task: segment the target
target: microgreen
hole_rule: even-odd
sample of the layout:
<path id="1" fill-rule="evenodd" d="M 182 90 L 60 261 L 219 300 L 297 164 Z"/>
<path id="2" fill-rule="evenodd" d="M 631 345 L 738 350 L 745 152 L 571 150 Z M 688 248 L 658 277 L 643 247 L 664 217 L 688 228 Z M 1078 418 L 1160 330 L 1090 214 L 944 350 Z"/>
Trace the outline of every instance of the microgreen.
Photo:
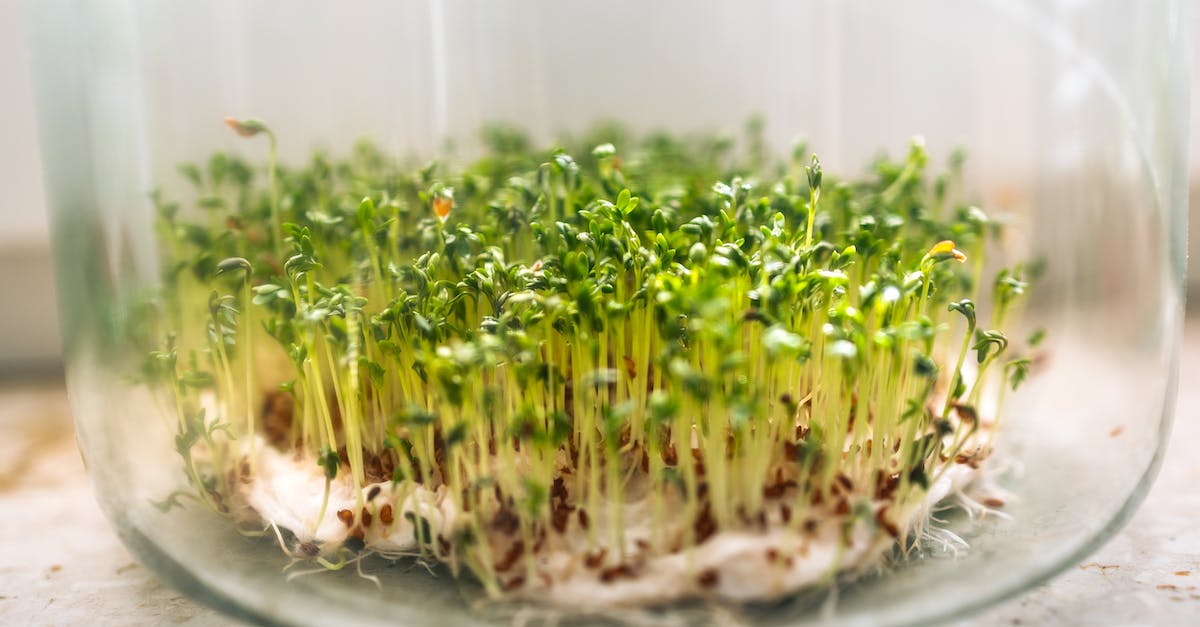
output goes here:
<path id="1" fill-rule="evenodd" d="M 928 155 L 918 141 L 901 161 L 879 160 L 862 179 L 836 179 L 802 146 L 782 165 L 770 163 L 762 143 L 753 140 L 744 159 L 724 140 L 653 135 L 639 142 L 616 130 L 539 153 L 513 130 L 489 129 L 489 153 L 466 167 L 401 167 L 368 142 L 340 162 L 317 152 L 307 165 L 278 167 L 275 136 L 262 121 L 226 119 L 240 138 L 269 137 L 266 190 L 255 184 L 253 168 L 225 155 L 179 169 L 202 193 L 193 212 L 156 194 L 166 272 L 159 323 L 168 341 L 148 350 L 144 377 L 168 394 L 180 420 L 176 446 L 200 499 L 214 506 L 239 455 L 254 465 L 256 436 L 313 460 L 326 480 L 320 522 L 334 481 L 348 482 L 360 496 L 367 483 L 418 484 L 456 496 L 463 510 L 452 546 L 441 546 L 426 520 L 406 511 L 423 552 L 468 565 L 492 592 L 500 589 L 493 548 L 479 541 L 504 520 L 525 544 L 560 525 L 568 499 L 578 520 L 603 513 L 615 524 L 587 528 L 587 544 L 625 558 L 625 509 L 635 482 L 654 512 L 653 552 L 687 551 L 716 531 L 752 527 L 758 513 L 786 505 L 792 531 L 821 503 L 845 501 L 846 521 L 869 516 L 871 502 L 885 500 L 897 521 L 918 507 L 925 492 L 992 412 L 983 407 L 989 387 L 1016 388 L 1028 375 L 1030 359 L 1011 353 L 1004 328 L 1028 286 L 1021 266 L 1002 270 L 991 283 L 992 312 L 977 310 L 987 241 L 999 231 L 981 210 L 958 202 L 953 172 L 927 182 Z M 288 415 L 267 415 L 275 394 L 291 399 Z M 191 451 L 202 442 L 211 452 L 203 469 Z M 686 522 L 681 536 L 672 534 L 671 508 Z"/>

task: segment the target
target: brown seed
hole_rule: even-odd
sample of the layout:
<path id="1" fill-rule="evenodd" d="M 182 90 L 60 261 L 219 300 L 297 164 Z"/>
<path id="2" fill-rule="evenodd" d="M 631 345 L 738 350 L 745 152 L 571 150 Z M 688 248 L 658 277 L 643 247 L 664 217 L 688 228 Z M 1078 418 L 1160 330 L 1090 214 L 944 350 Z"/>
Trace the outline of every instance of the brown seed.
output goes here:
<path id="1" fill-rule="evenodd" d="M 564 505 L 561 505 L 553 510 L 551 522 L 554 529 L 560 534 L 564 533 L 569 525 L 570 519 L 571 509 Z"/>
<path id="2" fill-rule="evenodd" d="M 343 510 L 338 510 L 336 514 L 338 519 L 340 520 L 348 527 L 352 526 L 354 522 L 354 514 L 351 510 L 345 509 L 341 509 Z"/>
<path id="3" fill-rule="evenodd" d="M 717 530 L 717 525 L 715 520 L 712 515 L 708 504 L 706 503 L 694 523 L 693 528 L 696 545 L 702 544 L 714 535 Z"/>
<path id="4" fill-rule="evenodd" d="M 503 584 L 504 590 L 509 591 L 514 590 L 523 586 L 525 582 L 525 575 L 519 575 Z"/>
<path id="5" fill-rule="evenodd" d="M 563 477 L 560 476 L 555 478 L 552 484 L 550 495 L 552 499 L 557 499 L 564 502 L 568 497 L 568 492 Z"/>
<path id="6" fill-rule="evenodd" d="M 519 529 L 520 521 L 518 517 L 511 511 L 506 508 L 500 510 L 493 521 L 494 528 L 508 534 L 513 534 Z"/>
<path id="7" fill-rule="evenodd" d="M 585 566 L 594 569 L 600 567 L 604 562 L 607 551 L 603 548 L 600 548 L 593 552 L 585 554 L 584 559 Z"/>
<path id="8" fill-rule="evenodd" d="M 609 583 L 620 577 L 632 577 L 634 573 L 630 567 L 622 564 L 601 571 L 600 576 L 600 582 Z"/>
<path id="9" fill-rule="evenodd" d="M 364 527 L 370 527 L 372 522 L 372 516 L 369 510 L 365 506 L 361 513 L 361 522 Z"/>
<path id="10" fill-rule="evenodd" d="M 775 562 L 779 558 L 779 554 L 777 549 L 773 547 L 766 549 L 766 557 L 767 561 L 771 562 Z"/>
<path id="11" fill-rule="evenodd" d="M 581 527 L 585 530 L 589 529 L 590 525 L 590 520 L 588 515 L 586 511 L 581 507 L 578 511 L 578 517 Z"/>
<path id="12" fill-rule="evenodd" d="M 268 442 L 275 447 L 282 448 L 289 439 L 293 422 L 294 406 L 293 398 L 289 393 L 281 391 L 274 391 L 266 395 L 264 399 L 261 413 L 262 417 L 262 430 Z"/>
<path id="13" fill-rule="evenodd" d="M 394 521 L 393 508 L 391 504 L 384 504 L 379 511 L 379 515 L 382 523 L 386 525 L 391 525 Z"/>
<path id="14" fill-rule="evenodd" d="M 780 514 L 781 512 L 781 519 L 784 524 L 790 523 L 792 512 L 791 507 L 785 504 L 781 506 Z"/>
<path id="15" fill-rule="evenodd" d="M 524 552 L 524 544 L 522 540 L 518 540 L 512 543 L 500 562 L 495 565 L 496 572 L 505 572 L 514 566 Z"/>
<path id="16" fill-rule="evenodd" d="M 763 497 L 769 499 L 776 499 L 782 497 L 786 490 L 786 485 L 782 483 L 774 483 L 763 488 Z"/>
<path id="17" fill-rule="evenodd" d="M 995 508 L 1003 507 L 1005 503 L 1002 499 L 991 497 L 984 500 L 983 503 L 985 506 Z"/>
<path id="18" fill-rule="evenodd" d="M 678 458 L 676 450 L 673 443 L 667 445 L 662 452 L 662 458 L 664 463 L 668 466 L 675 466 L 678 462 Z"/>
<path id="19" fill-rule="evenodd" d="M 368 492 L 366 499 L 368 501 L 372 501 L 381 491 L 381 487 L 377 485 L 371 488 Z"/>
<path id="20" fill-rule="evenodd" d="M 373 454 L 364 454 L 365 462 L 365 474 L 369 481 L 374 482 L 381 482 L 392 479 L 392 475 L 390 470 L 385 473 L 384 468 L 384 464 L 380 456 Z M 372 490 L 379 487 L 375 486 Z"/>
<path id="21" fill-rule="evenodd" d="M 876 490 L 876 498 L 882 500 L 890 499 L 892 495 L 899 486 L 900 475 L 896 473 L 886 476 L 881 471 L 877 473 Z"/>
<path id="22" fill-rule="evenodd" d="M 971 423 L 978 421 L 976 409 L 971 405 L 959 403 L 954 403 L 952 406 L 958 415 L 964 422 Z"/>
<path id="23" fill-rule="evenodd" d="M 698 578 L 698 582 L 702 587 L 711 589 L 712 588 L 719 584 L 720 577 L 716 570 L 711 568 L 700 572 Z"/>
<path id="24" fill-rule="evenodd" d="M 891 521 L 887 515 L 889 507 L 885 506 L 876 511 L 876 520 L 892 537 L 898 539 L 900 535 L 898 527 Z"/>
<path id="25" fill-rule="evenodd" d="M 981 451 L 975 451 L 968 454 L 959 454 L 955 456 L 955 463 L 970 465 L 969 466 L 974 469 L 978 469 L 985 456 Z"/>

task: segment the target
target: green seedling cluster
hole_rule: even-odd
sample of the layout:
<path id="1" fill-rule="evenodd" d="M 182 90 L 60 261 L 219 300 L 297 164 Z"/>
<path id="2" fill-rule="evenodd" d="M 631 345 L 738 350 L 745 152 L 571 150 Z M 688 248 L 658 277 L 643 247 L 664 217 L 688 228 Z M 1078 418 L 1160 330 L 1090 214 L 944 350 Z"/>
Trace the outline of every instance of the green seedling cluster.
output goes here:
<path id="1" fill-rule="evenodd" d="M 274 134 L 260 121 L 230 119 L 227 125 L 270 157 L 265 170 L 226 154 L 179 168 L 196 192 L 185 208 L 156 194 L 164 266 L 158 337 L 144 369 L 179 418 L 177 448 L 199 499 L 223 511 L 240 484 L 254 479 L 257 447 L 270 446 L 306 455 L 330 481 L 351 481 L 358 494 L 377 481 L 448 491 L 462 509 L 456 534 L 434 538 L 427 525 L 414 525 L 423 551 L 457 567 L 466 566 L 493 593 L 516 584 L 490 537 L 500 529 L 532 548 L 546 535 L 583 527 L 581 552 L 606 550 L 610 564 L 626 564 L 628 504 L 649 503 L 651 533 L 641 549 L 660 554 L 689 551 L 722 531 L 761 529 L 768 519 L 801 535 L 815 517 L 837 517 L 846 525 L 866 522 L 902 539 L 907 515 L 948 467 L 986 457 L 998 396 L 1024 379 L 1029 361 L 1013 357 L 1003 330 L 1026 286 L 1019 265 L 987 279 L 984 260 L 1000 227 L 981 211 L 956 200 L 961 158 L 935 177 L 920 141 L 899 161 L 880 159 L 859 179 L 835 179 L 801 146 L 789 160 L 772 164 L 754 139 L 747 155 L 725 140 L 654 135 L 638 140 L 615 128 L 552 150 L 533 150 L 524 136 L 506 129 L 489 129 L 484 156 L 463 168 L 407 167 L 365 142 L 343 161 L 319 153 L 298 167 L 276 164 Z M 533 549 L 521 559 L 532 574 Z M 991 301 L 987 317 L 974 304 Z"/>

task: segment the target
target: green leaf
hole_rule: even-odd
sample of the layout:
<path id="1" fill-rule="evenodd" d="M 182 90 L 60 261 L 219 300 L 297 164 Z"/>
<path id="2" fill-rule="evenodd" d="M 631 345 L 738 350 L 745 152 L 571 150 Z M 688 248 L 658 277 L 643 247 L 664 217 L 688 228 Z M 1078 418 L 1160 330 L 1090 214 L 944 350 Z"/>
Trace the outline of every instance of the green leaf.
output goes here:
<path id="1" fill-rule="evenodd" d="M 184 163 L 177 166 L 177 171 L 182 175 L 197 189 L 204 188 L 203 177 L 199 168 L 193 163 Z"/>
<path id="2" fill-rule="evenodd" d="M 817 155 L 813 154 L 811 158 L 811 164 L 805 167 L 805 171 L 807 178 L 809 188 L 813 190 L 820 189 L 823 175 L 820 161 Z"/>
<path id="3" fill-rule="evenodd" d="M 338 454 L 327 446 L 322 448 L 317 461 L 318 465 L 323 469 L 325 477 L 329 481 L 336 479 L 340 464 L 340 460 Z"/>
<path id="4" fill-rule="evenodd" d="M 968 333 L 973 332 L 976 326 L 975 304 L 969 299 L 962 299 L 962 300 L 950 303 L 947 310 L 957 312 L 961 314 L 966 318 L 968 325 Z"/>
<path id="5" fill-rule="evenodd" d="M 246 259 L 241 257 L 231 257 L 220 261 L 217 265 L 217 270 L 218 274 L 222 274 L 226 272 L 230 272 L 238 269 L 243 270 L 248 278 L 252 271 L 251 263 Z"/>

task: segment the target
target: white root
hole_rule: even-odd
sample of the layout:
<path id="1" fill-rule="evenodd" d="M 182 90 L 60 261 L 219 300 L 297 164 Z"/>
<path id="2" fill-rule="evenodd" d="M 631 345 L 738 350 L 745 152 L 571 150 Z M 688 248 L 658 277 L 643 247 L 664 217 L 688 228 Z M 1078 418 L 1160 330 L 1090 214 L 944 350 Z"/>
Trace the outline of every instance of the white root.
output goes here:
<path id="1" fill-rule="evenodd" d="M 834 582 L 840 573 L 864 572 L 880 564 L 897 542 L 869 520 L 859 520 L 844 536 L 841 517 L 817 517 L 817 526 L 800 535 L 782 522 L 777 511 L 770 513 L 766 530 L 723 530 L 689 552 L 638 554 L 637 543 L 651 537 L 652 510 L 647 499 L 624 504 L 627 550 L 637 566 L 633 575 L 605 579 L 599 569 L 584 566 L 585 532 L 575 524 L 562 535 L 551 534 L 534 560 L 539 575 L 509 593 L 509 599 L 530 599 L 576 611 L 630 609 L 688 598 L 722 599 L 741 602 L 778 599 L 814 585 Z M 415 542 L 413 520 L 423 518 L 434 535 L 452 536 L 459 514 L 458 504 L 444 487 L 432 491 L 418 484 L 384 482 L 362 486 L 363 494 L 375 493 L 368 506 L 377 512 L 384 503 L 394 507 L 393 524 L 385 525 L 376 514 L 372 525 L 347 524 L 336 515 L 339 510 L 353 510 L 359 500 L 348 480 L 333 480 L 324 517 L 317 521 L 326 481 L 315 460 L 259 445 L 256 476 L 243 485 L 234 510 L 248 522 L 267 522 L 283 552 L 293 561 L 285 567 L 289 580 L 354 564 L 360 576 L 382 587 L 379 577 L 362 572 L 362 560 L 370 554 L 390 559 L 428 555 Z M 950 504 L 962 507 L 973 517 L 1003 515 L 971 495 L 987 500 L 995 489 L 979 494 L 969 489 L 984 473 L 966 463 L 951 465 L 928 490 L 924 500 L 898 523 L 904 537 L 915 537 L 915 544 L 931 544 L 952 555 L 967 548 L 965 539 L 939 526 L 936 514 Z M 292 572 L 293 565 L 307 561 L 318 548 L 325 567 Z M 597 537 L 606 537 L 607 509 L 591 514 Z M 361 534 L 363 547 L 349 560 L 342 545 L 354 534 Z M 288 547 L 281 527 L 296 535 L 297 546 Z M 512 539 L 495 537 L 493 546 L 506 546 Z M 705 581 L 699 580 L 696 573 L 713 573 Z"/>

